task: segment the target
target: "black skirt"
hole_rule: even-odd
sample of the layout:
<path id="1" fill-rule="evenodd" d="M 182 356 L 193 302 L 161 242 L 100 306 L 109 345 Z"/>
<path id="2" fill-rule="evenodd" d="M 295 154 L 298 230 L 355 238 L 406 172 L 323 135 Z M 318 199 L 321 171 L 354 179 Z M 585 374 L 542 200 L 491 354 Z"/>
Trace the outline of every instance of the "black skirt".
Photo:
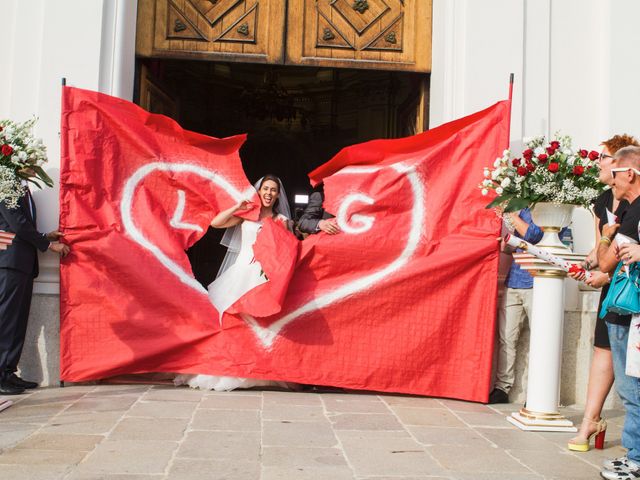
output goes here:
<path id="1" fill-rule="evenodd" d="M 607 323 L 626 325 L 630 325 L 631 315 L 619 315 L 610 311 L 601 319 L 599 314 L 602 304 L 609 290 L 609 284 L 602 287 L 597 313 L 597 317 L 594 335 L 594 346 L 602 348 L 610 348 L 610 344 L 608 334 Z"/>

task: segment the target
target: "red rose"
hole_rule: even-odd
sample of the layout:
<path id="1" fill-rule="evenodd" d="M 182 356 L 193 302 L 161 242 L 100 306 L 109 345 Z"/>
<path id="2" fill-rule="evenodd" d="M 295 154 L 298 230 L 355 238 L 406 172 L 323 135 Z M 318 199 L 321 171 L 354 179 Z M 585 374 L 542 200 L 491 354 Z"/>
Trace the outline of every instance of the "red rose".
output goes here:
<path id="1" fill-rule="evenodd" d="M 559 168 L 559 164 L 555 162 L 551 162 L 547 167 L 550 172 L 555 173 L 557 172 Z"/>
<path id="2" fill-rule="evenodd" d="M 522 161 L 518 158 L 514 159 L 513 158 L 512 163 L 513 167 L 518 167 L 520 165 L 520 161 Z"/>
<path id="3" fill-rule="evenodd" d="M 578 151 L 580 158 L 587 158 L 588 154 L 587 150 L 583 149 L 582 149 Z"/>
<path id="4" fill-rule="evenodd" d="M 577 165 L 573 167 L 572 173 L 575 175 L 579 176 L 583 174 L 585 169 L 584 168 L 583 166 Z"/>
<path id="5" fill-rule="evenodd" d="M 6 144 L 4 144 L 1 149 L 2 155 L 7 156 L 8 156 L 12 155 L 13 151 L 13 149 L 10 145 Z"/>
<path id="6" fill-rule="evenodd" d="M 531 162 L 527 161 L 526 164 L 526 168 L 529 170 L 527 171 L 533 172 L 535 169 L 535 165 Z"/>
<path id="7" fill-rule="evenodd" d="M 547 147 L 546 150 L 549 156 L 551 156 L 555 154 L 556 151 L 557 150 L 552 147 Z"/>
<path id="8" fill-rule="evenodd" d="M 541 154 L 537 157 L 539 161 L 540 162 L 544 164 L 548 159 L 548 155 L 546 154 Z"/>
<path id="9" fill-rule="evenodd" d="M 3 128 L 1 125 L 0 127 L 0 132 L 4 131 L 3 130 Z"/>
<path id="10" fill-rule="evenodd" d="M 599 153 L 595 151 L 591 151 L 588 156 L 590 160 L 594 161 L 600 157 Z"/>
<path id="11" fill-rule="evenodd" d="M 534 153 L 532 149 L 528 149 L 523 152 L 523 156 L 525 159 L 530 160 L 533 156 Z"/>
<path id="12" fill-rule="evenodd" d="M 550 146 L 555 150 L 559 149 L 560 147 L 560 143 L 557 141 L 552 141 L 551 143 L 550 141 Z"/>
<path id="13" fill-rule="evenodd" d="M 578 264 L 572 264 L 569 269 L 569 273 L 577 273 L 581 274 L 585 272 L 585 269 Z"/>
<path id="14" fill-rule="evenodd" d="M 518 175 L 522 176 L 526 176 L 528 172 L 528 171 L 526 167 L 521 166 L 517 168 L 517 171 Z"/>

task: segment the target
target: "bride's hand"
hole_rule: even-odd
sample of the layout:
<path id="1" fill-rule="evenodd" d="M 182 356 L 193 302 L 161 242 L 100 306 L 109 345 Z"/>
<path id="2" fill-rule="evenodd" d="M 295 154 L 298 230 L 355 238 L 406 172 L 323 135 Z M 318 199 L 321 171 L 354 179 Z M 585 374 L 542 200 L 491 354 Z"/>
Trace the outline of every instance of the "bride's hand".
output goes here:
<path id="1" fill-rule="evenodd" d="M 234 206 L 234 213 L 246 211 L 250 209 L 252 204 L 251 201 L 247 200 L 243 200 Z"/>

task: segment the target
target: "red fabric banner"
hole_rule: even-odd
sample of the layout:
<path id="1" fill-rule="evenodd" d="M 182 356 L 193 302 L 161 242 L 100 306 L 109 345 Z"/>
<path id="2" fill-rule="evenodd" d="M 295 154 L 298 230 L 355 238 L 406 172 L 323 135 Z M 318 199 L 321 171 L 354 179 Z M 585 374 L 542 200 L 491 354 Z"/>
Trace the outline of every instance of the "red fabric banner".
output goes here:
<path id="1" fill-rule="evenodd" d="M 238 314 L 242 311 L 255 317 L 265 317 L 277 314 L 281 311 L 289 285 L 294 272 L 298 256 L 299 244 L 297 238 L 284 227 L 281 222 L 267 218 L 263 221 L 263 225 L 253 246 L 255 259 L 259 262 L 265 275 L 270 280 L 255 288 L 243 296 L 226 311 L 230 314 Z"/>
<path id="2" fill-rule="evenodd" d="M 181 130 L 172 120 L 145 112 L 133 104 L 95 93 L 66 88 L 63 103 L 63 156 L 61 179 L 61 224 L 74 251 L 61 266 L 61 348 L 62 380 L 81 381 L 128 373 L 163 372 L 215 374 L 486 401 L 489 387 L 494 334 L 497 285 L 499 219 L 484 207 L 486 201 L 477 188 L 484 166 L 490 165 L 508 143 L 508 102 L 501 102 L 481 112 L 414 137 L 370 142 L 347 148 L 309 177 L 325 183 L 326 209 L 335 214 L 344 232 L 334 236 L 314 234 L 301 243 L 299 258 L 280 312 L 267 318 L 227 314 L 222 325 L 203 288 L 194 283 L 184 249 L 195 242 L 216 212 L 233 205 L 249 185 L 241 171 L 237 151 L 244 137 L 219 140 Z M 260 233 L 254 252 L 275 260 L 288 243 Z M 269 294 L 280 291 L 290 272 L 277 272 Z"/>

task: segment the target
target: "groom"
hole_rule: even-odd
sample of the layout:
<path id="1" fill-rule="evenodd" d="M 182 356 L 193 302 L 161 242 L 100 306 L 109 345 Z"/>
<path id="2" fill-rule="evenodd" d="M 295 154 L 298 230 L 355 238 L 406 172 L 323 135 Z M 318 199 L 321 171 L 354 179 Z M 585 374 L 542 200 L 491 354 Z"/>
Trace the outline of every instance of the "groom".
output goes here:
<path id="1" fill-rule="evenodd" d="M 323 209 L 324 196 L 323 184 L 320 184 L 314 191 L 309 198 L 309 202 L 297 224 L 297 229 L 301 232 L 308 234 L 314 234 L 322 231 L 330 235 L 334 235 L 340 233 L 340 229 L 335 218 Z"/>
<path id="2" fill-rule="evenodd" d="M 39 270 L 37 250 L 44 252 L 50 250 L 64 257 L 69 253 L 69 247 L 56 241 L 63 235 L 57 231 L 46 234 L 40 233 L 36 227 L 36 208 L 28 188 L 25 186 L 25 194 L 20 200 L 17 208 L 10 208 L 0 200 L 0 230 L 15 234 L 11 246 L 5 250 L 0 250 L 0 395 L 9 395 L 22 394 L 24 390 L 37 387 L 36 383 L 23 380 L 15 374 L 21 354 L 26 334 L 34 278 L 38 276 Z"/>

